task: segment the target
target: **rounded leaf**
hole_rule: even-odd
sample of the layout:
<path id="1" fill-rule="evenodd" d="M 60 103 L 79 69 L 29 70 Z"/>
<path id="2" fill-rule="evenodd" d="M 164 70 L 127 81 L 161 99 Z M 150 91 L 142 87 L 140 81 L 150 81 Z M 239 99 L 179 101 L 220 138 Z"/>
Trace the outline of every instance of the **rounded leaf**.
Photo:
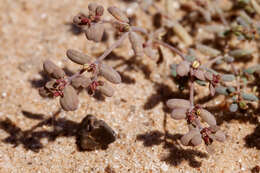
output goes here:
<path id="1" fill-rule="evenodd" d="M 114 17 L 118 20 L 122 22 L 129 23 L 129 20 L 127 16 L 125 15 L 123 11 L 122 12 L 119 8 L 112 6 L 108 8 L 108 12 Z"/>
<path id="2" fill-rule="evenodd" d="M 195 135 L 191 140 L 191 143 L 195 146 L 197 146 L 201 144 L 203 140 L 201 136 L 201 134 L 199 134 Z"/>
<path id="3" fill-rule="evenodd" d="M 213 79 L 213 74 L 210 72 L 205 72 L 205 78 L 210 81 L 214 80 Z"/>
<path id="4" fill-rule="evenodd" d="M 48 97 L 50 94 L 50 93 L 45 87 L 41 87 L 39 90 L 39 92 L 40 96 L 44 97 Z"/>
<path id="5" fill-rule="evenodd" d="M 205 76 L 203 71 L 198 69 L 194 71 L 194 76 L 198 79 L 204 81 L 205 80 Z"/>
<path id="6" fill-rule="evenodd" d="M 98 6 L 98 4 L 94 2 L 90 2 L 92 3 L 89 3 L 88 8 L 91 13 L 93 12 L 93 14 L 96 10 Z"/>
<path id="7" fill-rule="evenodd" d="M 197 129 L 193 129 L 181 137 L 181 143 L 184 145 L 188 145 L 192 138 L 196 135 L 200 135 L 200 133 Z"/>
<path id="8" fill-rule="evenodd" d="M 199 80 L 195 80 L 196 83 L 202 86 L 206 86 L 207 84 L 207 82 L 205 81 Z"/>
<path id="9" fill-rule="evenodd" d="M 216 92 L 219 94 L 228 95 L 228 93 L 227 88 L 222 86 L 219 86 L 215 88 Z"/>
<path id="10" fill-rule="evenodd" d="M 136 56 L 143 56 L 143 46 L 142 41 L 138 34 L 134 32 L 130 32 L 129 35 L 129 39 L 132 46 L 132 50 L 133 49 Z"/>
<path id="11" fill-rule="evenodd" d="M 236 103 L 232 103 L 229 107 L 229 111 L 232 112 L 236 112 L 238 109 L 238 105 Z"/>
<path id="12" fill-rule="evenodd" d="M 62 108 L 66 111 L 75 111 L 77 109 L 79 102 L 77 94 L 75 90 L 71 85 L 68 85 L 64 88 L 63 93 L 63 97 L 60 97 L 60 104 Z"/>
<path id="13" fill-rule="evenodd" d="M 260 65 L 254 65 L 256 66 L 252 66 L 244 70 L 245 73 L 250 74 L 254 74 L 255 72 L 260 70 Z"/>
<path id="14" fill-rule="evenodd" d="M 100 42 L 102 39 L 104 31 L 105 30 L 103 24 L 98 23 L 94 23 L 96 24 L 93 24 L 88 28 L 85 30 L 85 34 L 88 40 L 91 40 L 96 42 Z"/>
<path id="15" fill-rule="evenodd" d="M 117 84 L 121 83 L 121 77 L 117 71 L 116 71 L 111 67 L 107 65 L 102 63 L 100 66 L 100 69 L 99 74 L 105 78 L 107 80 L 112 83 Z"/>
<path id="16" fill-rule="evenodd" d="M 229 63 L 230 63 L 234 62 L 234 58 L 232 56 L 228 56 L 228 55 L 224 57 L 224 60 Z"/>
<path id="17" fill-rule="evenodd" d="M 153 59 L 157 59 L 159 56 L 158 51 L 152 48 L 152 46 L 145 46 L 147 47 L 143 47 L 145 48 L 143 49 L 146 56 L 147 56 Z"/>
<path id="18" fill-rule="evenodd" d="M 227 90 L 229 93 L 234 93 L 236 90 L 234 87 L 230 86 L 229 87 L 228 85 Z"/>
<path id="19" fill-rule="evenodd" d="M 226 74 L 221 76 L 221 80 L 227 82 L 231 82 L 235 80 L 235 76 L 232 74 Z"/>
<path id="20" fill-rule="evenodd" d="M 178 75 L 182 77 L 185 76 L 187 76 L 190 70 L 190 63 L 186 61 L 182 61 L 181 63 L 177 65 L 177 69 L 176 70 Z"/>
<path id="21" fill-rule="evenodd" d="M 183 108 L 177 108 L 173 110 L 171 114 L 171 117 L 176 120 L 185 119 L 186 117 L 186 115 L 187 109 Z"/>
<path id="22" fill-rule="evenodd" d="M 102 16 L 104 12 L 104 7 L 100 5 L 98 5 L 96 9 L 96 15 L 98 16 Z"/>
<path id="23" fill-rule="evenodd" d="M 102 86 L 98 86 L 97 89 L 103 94 L 108 97 L 112 97 L 113 96 L 115 91 L 114 92 L 114 88 L 109 85 L 109 84 L 105 82 L 104 81 Z"/>
<path id="24" fill-rule="evenodd" d="M 79 76 L 78 76 L 72 79 L 71 81 L 71 85 L 75 88 L 87 88 L 91 83 L 91 79 L 81 75 Z"/>
<path id="25" fill-rule="evenodd" d="M 214 57 L 219 55 L 221 52 L 218 50 L 214 48 L 204 45 L 200 44 L 196 44 L 196 48 L 201 52 L 206 55 L 213 56 L 214 56 Z"/>
<path id="26" fill-rule="evenodd" d="M 44 71 L 51 77 L 56 79 L 63 78 L 65 76 L 65 72 L 60 68 L 53 63 L 53 62 L 49 60 L 45 60 L 47 61 L 44 61 L 43 66 Z"/>
<path id="27" fill-rule="evenodd" d="M 251 56 L 252 55 L 252 51 L 251 50 L 241 49 L 235 49 L 237 50 L 230 51 L 229 54 L 235 58 L 247 58 Z"/>
<path id="28" fill-rule="evenodd" d="M 258 99 L 255 95 L 248 93 L 242 93 L 241 96 L 242 94 L 242 98 L 248 101 L 258 101 Z"/>
<path id="29" fill-rule="evenodd" d="M 66 53 L 67 57 L 72 61 L 75 63 L 82 65 L 89 63 L 91 63 L 91 57 L 89 57 L 89 56 L 82 53 L 76 50 L 70 49 L 68 49 Z"/>
<path id="30" fill-rule="evenodd" d="M 191 106 L 189 101 L 188 100 L 180 99 L 169 99 L 166 103 L 167 106 L 171 109 L 181 108 L 185 108 L 187 109 L 191 107 L 189 106 Z"/>
<path id="31" fill-rule="evenodd" d="M 212 114 L 206 110 L 204 109 L 200 109 L 200 117 L 211 126 L 217 125 L 216 124 L 216 120 L 213 114 Z"/>

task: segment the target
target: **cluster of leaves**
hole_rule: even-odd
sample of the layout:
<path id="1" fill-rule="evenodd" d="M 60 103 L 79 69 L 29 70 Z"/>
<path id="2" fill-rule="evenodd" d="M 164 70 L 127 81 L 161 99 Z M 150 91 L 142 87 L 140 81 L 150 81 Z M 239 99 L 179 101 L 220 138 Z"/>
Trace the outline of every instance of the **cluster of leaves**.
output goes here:
<path id="1" fill-rule="evenodd" d="M 103 63 L 92 62 L 90 57 L 80 52 L 75 50 L 69 49 L 67 52 L 67 57 L 74 62 L 78 64 L 83 65 L 79 72 L 70 77 L 65 75 L 65 72 L 51 61 L 50 60 L 46 60 L 43 65 L 44 71 L 53 79 L 45 84 L 45 86 L 40 89 L 40 93 L 42 96 L 55 97 L 60 96 L 60 104 L 62 108 L 66 111 L 73 111 L 77 109 L 79 102 L 77 94 L 76 89 L 80 90 L 81 89 L 87 89 L 88 93 L 93 95 L 97 89 L 106 96 L 109 97 L 113 96 L 114 90 L 110 84 L 105 81 L 97 79 L 101 76 L 111 83 L 117 84 L 121 83 L 121 78 L 119 74 L 111 67 Z M 92 74 L 89 78 L 83 74 L 86 72 L 88 72 Z"/>
<path id="2" fill-rule="evenodd" d="M 188 100 L 174 98 L 167 101 L 167 105 L 172 111 L 171 117 L 177 120 L 186 119 L 189 130 L 181 139 L 183 145 L 192 144 L 196 146 L 204 142 L 209 149 L 214 140 L 222 142 L 227 138 L 217 125 L 214 115 L 200 105 L 194 103 L 195 84 L 203 86 L 208 86 L 212 97 L 217 93 L 225 95 L 231 98 L 229 109 L 232 112 L 247 108 L 247 102 L 253 102 L 259 100 L 254 94 L 245 92 L 244 88 L 247 86 L 247 81 L 256 80 L 251 78 L 260 68 L 256 66 L 243 70 L 237 70 L 234 66 L 234 58 L 249 55 L 250 53 L 240 49 L 234 50 L 227 55 L 220 56 L 221 52 L 212 48 L 198 44 L 197 48 L 208 52 L 215 57 L 214 59 L 202 64 L 196 56 L 185 55 L 174 47 L 163 41 L 161 36 L 166 32 L 164 28 L 173 27 L 175 32 L 189 45 L 192 43 L 192 39 L 181 25 L 176 21 L 171 21 L 171 17 L 160 11 L 163 15 L 164 20 L 163 27 L 151 32 L 139 26 L 132 26 L 129 19 L 125 13 L 118 8 L 113 6 L 106 9 L 114 18 L 110 20 L 104 20 L 102 17 L 104 13 L 104 7 L 95 3 L 88 4 L 89 14 L 80 13 L 73 18 L 73 23 L 83 30 L 88 40 L 96 42 L 100 42 L 103 37 L 106 24 L 111 24 L 116 31 L 120 36 L 101 56 L 94 58 L 90 56 L 73 49 L 68 49 L 66 55 L 71 61 L 81 66 L 80 70 L 72 76 L 66 76 L 65 72 L 48 59 L 43 64 L 44 71 L 52 78 L 40 91 L 41 95 L 51 97 L 60 97 L 60 103 L 62 108 L 66 111 L 73 111 L 77 109 L 79 101 L 77 95 L 77 90 L 86 89 L 92 96 L 97 89 L 106 96 L 110 97 L 114 95 L 114 90 L 110 83 L 117 84 L 121 83 L 121 77 L 114 69 L 103 62 L 106 57 L 128 37 L 135 56 L 140 57 L 145 56 L 155 59 L 159 56 L 158 49 L 159 45 L 164 46 L 180 56 L 183 60 L 178 64 L 172 64 L 171 69 L 172 75 L 176 78 L 186 78 L 190 86 L 190 99 Z M 254 24 L 245 26 L 242 19 L 241 21 L 228 28 L 222 35 L 225 37 L 232 34 L 237 35 L 249 40 L 258 39 L 258 33 Z M 211 68 L 212 64 L 224 62 L 230 65 L 233 70 L 230 74 L 220 74 Z M 152 5 L 157 8 L 154 4 L 149 1 L 141 1 L 142 8 L 146 10 Z M 205 19 L 211 20 L 206 15 L 202 7 L 207 6 L 199 4 L 195 8 L 205 15 Z M 219 15 L 223 23 L 227 22 L 220 11 L 217 8 L 213 11 Z M 241 81 L 244 82 L 241 86 Z M 235 87 L 233 84 L 235 80 Z"/>
<path id="3" fill-rule="evenodd" d="M 248 104 L 252 102 L 258 102 L 259 100 L 255 92 L 256 88 L 250 89 L 247 88 L 248 84 L 256 81 L 255 77 L 260 70 L 260 66 L 258 65 L 253 66 L 246 69 L 236 69 L 234 62 L 237 59 L 250 57 L 252 56 L 252 52 L 245 49 L 236 49 L 227 53 L 223 51 L 223 56 L 219 50 L 198 43 L 196 46 L 198 50 L 208 55 L 215 57 L 214 59 L 202 65 L 195 55 L 181 55 L 182 61 L 178 64 L 171 64 L 171 73 L 178 83 L 180 81 L 179 89 L 184 89 L 185 83 L 189 83 L 190 100 L 178 99 L 175 98 L 168 100 L 167 105 L 172 111 L 171 117 L 177 120 L 186 119 L 189 127 L 189 132 L 182 137 L 181 141 L 183 145 L 192 144 L 196 146 L 204 142 L 209 149 L 214 139 L 221 142 L 225 141 L 225 134 L 217 128 L 215 117 L 204 108 L 194 103 L 194 85 L 195 83 L 201 86 L 209 86 L 211 96 L 218 94 L 226 95 L 230 113 L 248 109 Z M 219 38 L 225 38 L 226 47 L 228 47 L 228 40 L 233 33 L 240 40 L 259 40 L 259 24 L 253 22 L 253 21 L 243 10 L 239 15 L 234 23 L 229 26 L 223 14 L 219 13 L 220 17 L 226 28 L 224 32 L 220 30 L 216 36 Z M 214 64 L 222 64 L 224 63 L 230 66 L 232 70 L 229 74 L 222 74 L 210 68 Z M 204 14 L 208 12 L 204 9 L 207 3 L 205 4 L 198 3 L 200 4 L 195 8 L 201 13 L 203 13 L 206 21 L 211 21 L 210 14 Z M 205 127 L 200 122 L 205 122 L 209 125 Z M 218 31 L 219 27 L 212 30 Z M 172 19 L 168 15 L 167 18 Z"/>
<path id="4" fill-rule="evenodd" d="M 121 78 L 118 72 L 117 72 L 111 67 L 102 62 L 103 60 L 128 37 L 131 44 L 132 44 L 132 48 L 136 56 L 143 56 L 144 54 L 152 58 L 156 58 L 158 54 L 156 47 L 155 42 L 159 35 L 159 34 L 165 30 L 157 30 L 156 32 L 149 34 L 145 29 L 130 25 L 128 17 L 121 10 L 116 7 L 110 7 L 106 10 L 113 16 L 115 20 L 104 21 L 102 17 L 104 10 L 103 6 L 93 3 L 88 4 L 89 13 L 87 14 L 80 13 L 73 18 L 73 23 L 82 29 L 85 33 L 87 39 L 96 42 L 101 42 L 104 32 L 105 23 L 111 24 L 122 36 L 100 56 L 95 59 L 90 56 L 76 50 L 72 49 L 67 50 L 66 55 L 71 61 L 81 66 L 80 70 L 72 76 L 66 76 L 64 71 L 49 60 L 46 60 L 43 65 L 44 71 L 53 79 L 45 84 L 45 86 L 40 89 L 40 93 L 42 96 L 53 97 L 60 97 L 60 106 L 66 111 L 74 111 L 77 109 L 79 102 L 76 90 L 87 89 L 88 93 L 93 95 L 97 89 L 106 96 L 110 97 L 114 95 L 114 90 L 110 84 L 97 77 L 101 76 L 111 83 L 116 84 L 121 83 Z M 137 32 L 141 32 L 147 36 L 147 41 L 143 43 L 143 40 Z M 90 75 L 85 75 L 87 71 Z"/>
<path id="5" fill-rule="evenodd" d="M 212 153 L 213 151 L 213 147 L 210 147 L 213 141 L 216 140 L 221 142 L 225 141 L 225 134 L 221 131 L 217 125 L 215 117 L 209 112 L 205 109 L 198 105 L 193 106 L 189 100 L 179 99 L 171 99 L 167 101 L 167 106 L 171 109 L 172 109 L 171 117 L 176 120 L 186 119 L 189 128 L 189 132 L 182 136 L 181 141 L 182 145 L 187 145 L 190 143 L 194 145 L 195 146 L 200 145 L 203 140 L 207 147 L 208 152 Z M 202 120 L 204 121 L 210 126 L 203 127 L 203 126 L 200 121 Z"/>

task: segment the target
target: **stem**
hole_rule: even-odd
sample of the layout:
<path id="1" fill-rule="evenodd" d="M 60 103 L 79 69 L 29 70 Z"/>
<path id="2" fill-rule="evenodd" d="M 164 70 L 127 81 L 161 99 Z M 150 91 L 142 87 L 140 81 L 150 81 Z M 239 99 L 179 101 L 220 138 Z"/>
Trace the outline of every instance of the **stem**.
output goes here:
<path id="1" fill-rule="evenodd" d="M 105 59 L 105 57 L 111 53 L 114 49 L 120 45 L 121 45 L 121 43 L 125 40 L 129 33 L 130 32 L 127 32 L 123 34 L 114 44 L 110 47 L 99 57 L 98 56 L 97 60 L 93 63 L 98 64 L 104 59 Z"/>
<path id="2" fill-rule="evenodd" d="M 237 69 L 236 70 L 235 66 L 233 62 L 229 65 L 231 65 L 232 70 L 236 77 L 236 85 L 238 94 L 240 95 L 240 77 L 239 77 Z"/>
<path id="3" fill-rule="evenodd" d="M 177 54 L 184 60 L 186 59 L 184 54 L 176 48 L 162 41 L 158 40 L 154 40 L 154 42 L 155 42 L 162 45 L 163 46 L 171 50 Z"/>
<path id="4" fill-rule="evenodd" d="M 148 35 L 148 33 L 146 29 L 139 27 L 135 26 L 131 26 L 131 30 L 135 32 L 140 32 L 146 35 Z"/>
<path id="5" fill-rule="evenodd" d="M 206 63 L 200 66 L 200 68 L 204 69 L 208 67 L 211 67 L 216 61 L 221 60 L 225 57 L 222 56 L 219 56 Z"/>
<path id="6" fill-rule="evenodd" d="M 191 79 L 190 86 L 190 100 L 191 106 L 193 109 L 194 105 L 194 84 L 193 79 Z"/>
<path id="7" fill-rule="evenodd" d="M 71 76 L 67 77 L 67 83 L 70 84 L 73 78 L 75 78 L 79 76 L 87 70 L 85 69 L 83 69 L 79 71 Z"/>
<path id="8" fill-rule="evenodd" d="M 237 87 L 237 91 L 240 95 L 240 77 L 238 76 L 236 81 Z"/>

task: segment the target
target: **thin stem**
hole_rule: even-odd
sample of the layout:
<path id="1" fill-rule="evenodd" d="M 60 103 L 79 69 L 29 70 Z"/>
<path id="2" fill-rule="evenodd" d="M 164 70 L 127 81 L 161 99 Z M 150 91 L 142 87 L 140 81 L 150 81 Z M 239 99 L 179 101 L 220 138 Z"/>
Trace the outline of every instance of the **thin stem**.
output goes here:
<path id="1" fill-rule="evenodd" d="M 127 32 L 123 34 L 114 44 L 110 47 L 99 57 L 98 56 L 97 60 L 93 63 L 98 64 L 108 55 L 116 48 L 120 45 L 122 44 L 122 43 L 127 37 L 129 33 L 130 32 Z"/>
<path id="2" fill-rule="evenodd" d="M 200 66 L 200 68 L 205 69 L 208 67 L 212 67 L 211 66 L 218 61 L 223 59 L 225 57 L 221 56 L 219 56 L 215 58 L 204 64 Z"/>
<path id="3" fill-rule="evenodd" d="M 191 107 L 194 107 L 194 84 L 193 80 L 191 80 L 190 85 L 190 99 Z"/>
<path id="4" fill-rule="evenodd" d="M 67 77 L 67 83 L 70 84 L 72 80 L 73 79 L 79 76 L 87 70 L 85 69 L 83 69 L 79 71 L 71 76 Z"/>
<path id="5" fill-rule="evenodd" d="M 236 82 L 237 87 L 237 91 L 240 95 L 240 77 L 238 75 Z"/>
<path id="6" fill-rule="evenodd" d="M 148 33 L 146 29 L 136 26 L 131 26 L 131 30 L 135 32 L 140 32 L 146 35 L 148 35 Z"/>
<path id="7" fill-rule="evenodd" d="M 184 54 L 176 48 L 162 41 L 158 40 L 155 40 L 153 41 L 171 50 L 177 54 L 184 60 L 186 59 Z"/>
<path id="8" fill-rule="evenodd" d="M 232 70 L 236 77 L 236 85 L 238 94 L 240 95 L 240 78 L 238 74 L 238 71 L 235 66 L 233 62 L 229 65 L 231 65 Z"/>

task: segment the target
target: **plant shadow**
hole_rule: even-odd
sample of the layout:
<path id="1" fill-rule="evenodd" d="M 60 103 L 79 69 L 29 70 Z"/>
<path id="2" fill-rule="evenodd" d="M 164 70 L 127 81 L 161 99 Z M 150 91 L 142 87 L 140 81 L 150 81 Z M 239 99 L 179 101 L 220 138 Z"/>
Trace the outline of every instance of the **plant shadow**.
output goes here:
<path id="1" fill-rule="evenodd" d="M 258 150 L 260 150 L 260 125 L 258 124 L 257 128 L 256 126 L 253 133 L 246 136 L 244 139 L 246 143 L 245 146 L 248 148 L 254 148 L 254 147 Z"/>
<path id="2" fill-rule="evenodd" d="M 161 161 L 164 161 L 169 164 L 173 166 L 176 166 L 180 165 L 183 161 L 187 161 L 191 167 L 196 168 L 200 167 L 201 166 L 201 162 L 197 160 L 196 161 L 196 157 L 201 158 L 206 158 L 208 157 L 207 153 L 202 152 L 191 149 L 185 149 L 181 147 L 182 146 L 178 144 L 177 140 L 181 138 L 182 134 L 174 134 L 174 135 L 167 133 L 169 132 L 163 133 L 157 130 L 154 131 L 151 131 L 146 133 L 137 135 L 137 139 L 138 141 L 142 141 L 144 146 L 147 147 L 151 147 L 156 145 L 160 145 L 162 144 L 164 149 L 168 150 L 169 153 L 161 158 Z"/>
<path id="3" fill-rule="evenodd" d="M 149 110 L 155 108 L 158 104 L 162 102 L 163 104 L 163 108 L 164 112 L 170 112 L 170 110 L 166 105 L 167 100 L 173 98 L 177 98 L 188 99 L 189 97 L 190 96 L 186 93 L 175 91 L 177 92 L 173 92 L 170 86 L 167 85 L 162 83 L 154 83 L 154 85 L 155 93 L 149 96 L 147 100 L 143 106 L 143 107 L 145 110 Z"/>

